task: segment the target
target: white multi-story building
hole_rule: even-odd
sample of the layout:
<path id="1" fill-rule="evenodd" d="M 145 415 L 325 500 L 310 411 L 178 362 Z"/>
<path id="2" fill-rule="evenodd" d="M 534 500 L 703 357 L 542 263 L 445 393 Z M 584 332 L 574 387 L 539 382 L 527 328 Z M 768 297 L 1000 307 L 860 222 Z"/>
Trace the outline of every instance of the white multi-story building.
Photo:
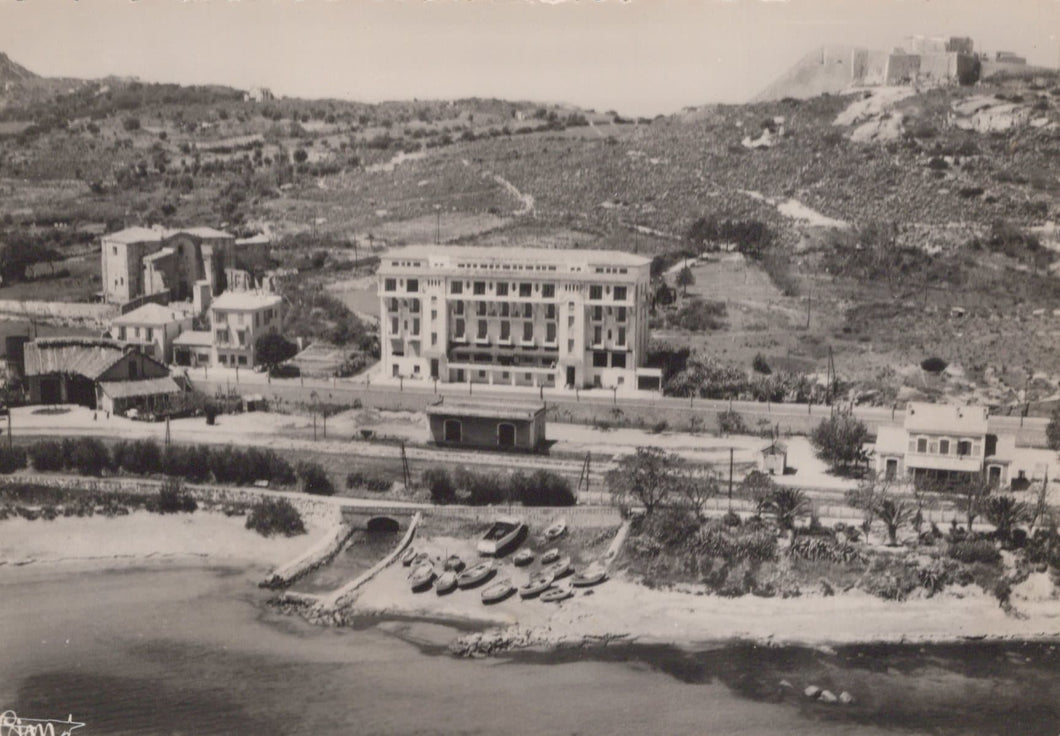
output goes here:
<path id="1" fill-rule="evenodd" d="M 255 366 L 255 340 L 262 335 L 278 331 L 282 322 L 282 298 L 275 294 L 255 292 L 224 292 L 210 304 L 210 315 L 214 363 L 226 366 Z"/>
<path id="2" fill-rule="evenodd" d="M 650 259 L 618 251 L 452 246 L 412 246 L 389 251 L 382 256 L 378 273 L 381 323 L 380 338 L 383 370 L 390 376 L 453 382 L 535 387 L 591 387 L 654 390 L 660 388 L 660 370 L 644 367 L 648 343 Z"/>

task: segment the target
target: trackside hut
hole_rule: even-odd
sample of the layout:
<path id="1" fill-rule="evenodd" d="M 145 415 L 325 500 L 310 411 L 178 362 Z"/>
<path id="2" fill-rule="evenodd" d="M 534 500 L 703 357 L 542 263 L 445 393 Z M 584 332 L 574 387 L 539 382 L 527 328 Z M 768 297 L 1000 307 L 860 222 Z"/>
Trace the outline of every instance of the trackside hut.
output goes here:
<path id="1" fill-rule="evenodd" d="M 540 450 L 545 444 L 545 405 L 536 403 L 491 403 L 447 400 L 443 399 L 437 403 L 427 407 L 427 412 L 432 440 L 436 444 L 441 446 L 532 451 Z"/>

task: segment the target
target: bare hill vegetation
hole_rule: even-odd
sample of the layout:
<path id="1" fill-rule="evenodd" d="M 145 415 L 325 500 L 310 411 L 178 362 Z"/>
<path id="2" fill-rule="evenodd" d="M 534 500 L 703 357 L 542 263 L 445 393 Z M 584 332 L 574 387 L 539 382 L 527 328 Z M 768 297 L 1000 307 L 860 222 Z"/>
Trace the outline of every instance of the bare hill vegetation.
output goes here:
<path id="1" fill-rule="evenodd" d="M 874 92 L 690 109 L 674 116 L 632 120 L 615 113 L 501 100 L 411 101 L 372 105 L 337 100 L 245 102 L 242 91 L 219 87 L 182 87 L 113 79 L 82 82 L 63 94 L 29 96 L 0 109 L 0 244 L 32 241 L 61 259 L 91 249 L 97 229 L 136 224 L 209 224 L 247 235 L 268 226 L 281 242 L 280 255 L 310 283 L 328 281 L 383 245 L 422 241 L 566 247 L 612 247 L 660 256 L 660 271 L 684 257 L 712 256 L 695 267 L 699 284 L 688 293 L 716 311 L 705 329 L 684 329 L 701 321 L 659 314 L 660 336 L 749 371 L 753 356 L 802 373 L 824 373 L 830 347 L 843 380 L 865 400 L 884 402 L 910 395 L 956 394 L 1014 406 L 1024 390 L 1033 402 L 1050 398 L 1056 378 L 1054 232 L 1041 227 L 1059 215 L 1060 82 L 1054 72 L 1020 78 L 995 78 L 972 88 L 944 87 L 892 98 L 862 99 Z M 941 376 L 924 377 L 917 366 L 932 354 L 951 364 Z M 707 237 L 695 225 L 707 221 L 732 225 Z M 734 249 L 743 253 L 740 264 L 710 254 Z M 754 245 L 739 234 L 762 231 L 769 236 Z M 728 278 L 745 278 L 747 289 L 734 289 Z"/>

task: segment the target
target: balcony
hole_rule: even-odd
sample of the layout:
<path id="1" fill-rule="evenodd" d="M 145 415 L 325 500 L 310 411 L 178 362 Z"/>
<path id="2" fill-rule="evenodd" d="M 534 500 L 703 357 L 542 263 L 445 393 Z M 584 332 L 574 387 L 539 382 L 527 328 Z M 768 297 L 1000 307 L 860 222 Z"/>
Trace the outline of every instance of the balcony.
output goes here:
<path id="1" fill-rule="evenodd" d="M 967 455 L 962 456 L 909 452 L 906 455 L 906 464 L 908 468 L 977 473 L 982 470 L 982 457 Z"/>
<path id="2" fill-rule="evenodd" d="M 477 337 L 473 340 L 475 345 L 483 345 L 487 346 L 490 345 L 490 339 L 487 335 L 486 337 Z"/>

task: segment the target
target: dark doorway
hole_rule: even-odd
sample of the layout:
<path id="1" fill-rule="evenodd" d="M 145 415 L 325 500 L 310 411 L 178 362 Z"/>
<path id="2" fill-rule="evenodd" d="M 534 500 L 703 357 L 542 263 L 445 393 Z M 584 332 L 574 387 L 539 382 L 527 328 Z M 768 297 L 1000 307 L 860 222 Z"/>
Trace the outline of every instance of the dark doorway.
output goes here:
<path id="1" fill-rule="evenodd" d="M 575 366 L 568 366 L 566 369 L 566 385 L 573 387 L 575 384 L 576 377 Z"/>
<path id="2" fill-rule="evenodd" d="M 46 404 L 57 404 L 61 403 L 61 397 L 60 380 L 55 378 L 42 379 L 40 385 L 41 399 L 41 403 Z"/>
<path id="3" fill-rule="evenodd" d="M 444 440 L 447 442 L 460 442 L 462 438 L 461 424 L 458 420 L 448 419 L 444 423 Z"/>
<path id="4" fill-rule="evenodd" d="M 991 466 L 988 470 L 988 482 L 990 486 L 995 488 L 999 486 L 1001 481 L 1001 468 L 998 466 Z"/>
<path id="5" fill-rule="evenodd" d="M 439 378 L 439 359 L 431 359 L 430 372 L 431 378 L 435 379 Z"/>
<path id="6" fill-rule="evenodd" d="M 897 477 L 898 461 L 894 458 L 889 458 L 886 462 L 885 476 L 886 480 L 893 481 Z"/>
<path id="7" fill-rule="evenodd" d="M 516 440 L 516 430 L 514 425 L 509 423 L 502 423 L 498 425 L 498 444 L 503 447 L 514 447 Z"/>

